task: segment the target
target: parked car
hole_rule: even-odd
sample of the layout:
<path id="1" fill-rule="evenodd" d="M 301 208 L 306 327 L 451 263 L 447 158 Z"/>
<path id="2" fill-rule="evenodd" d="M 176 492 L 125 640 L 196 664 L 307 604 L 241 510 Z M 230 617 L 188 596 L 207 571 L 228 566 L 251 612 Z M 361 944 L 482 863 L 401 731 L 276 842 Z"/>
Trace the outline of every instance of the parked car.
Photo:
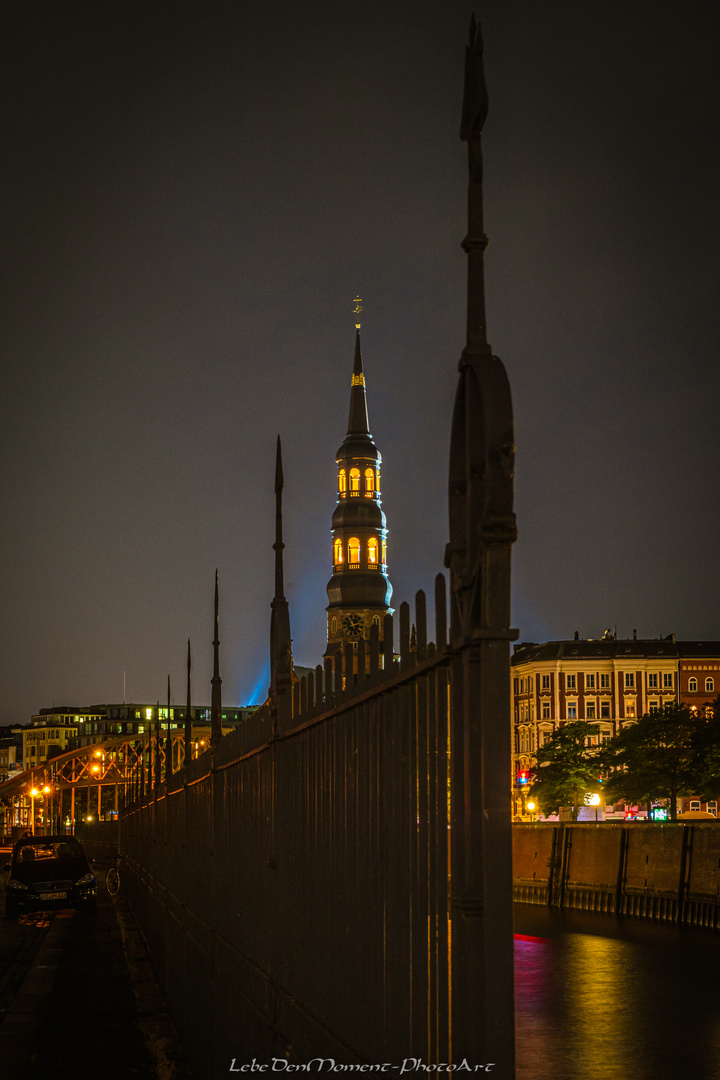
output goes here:
<path id="1" fill-rule="evenodd" d="M 9 874 L 5 886 L 7 918 L 16 918 L 20 912 L 74 907 L 93 913 L 97 912 L 97 881 L 81 845 L 73 836 L 22 837 L 14 844 L 11 860 L 5 867 Z"/>

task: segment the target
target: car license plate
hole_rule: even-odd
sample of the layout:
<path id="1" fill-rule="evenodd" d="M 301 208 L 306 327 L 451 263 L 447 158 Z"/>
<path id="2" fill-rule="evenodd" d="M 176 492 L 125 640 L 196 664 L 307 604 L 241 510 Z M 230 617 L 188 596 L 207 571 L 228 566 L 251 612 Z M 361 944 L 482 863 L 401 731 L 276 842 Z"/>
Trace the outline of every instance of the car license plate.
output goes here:
<path id="1" fill-rule="evenodd" d="M 63 899 L 67 898 L 67 892 L 46 892 L 41 894 L 41 899 L 48 900 Z"/>

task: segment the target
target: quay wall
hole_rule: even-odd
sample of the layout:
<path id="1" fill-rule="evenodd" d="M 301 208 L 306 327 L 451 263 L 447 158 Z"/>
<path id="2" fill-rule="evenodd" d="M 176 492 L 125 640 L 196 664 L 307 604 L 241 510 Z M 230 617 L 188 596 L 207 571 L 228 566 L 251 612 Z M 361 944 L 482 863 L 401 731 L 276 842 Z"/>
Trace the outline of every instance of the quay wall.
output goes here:
<path id="1" fill-rule="evenodd" d="M 560 823 L 514 824 L 513 829 L 513 892 L 515 901 L 617 914 L 632 915 L 718 928 L 720 924 L 720 821 L 686 823 Z"/>

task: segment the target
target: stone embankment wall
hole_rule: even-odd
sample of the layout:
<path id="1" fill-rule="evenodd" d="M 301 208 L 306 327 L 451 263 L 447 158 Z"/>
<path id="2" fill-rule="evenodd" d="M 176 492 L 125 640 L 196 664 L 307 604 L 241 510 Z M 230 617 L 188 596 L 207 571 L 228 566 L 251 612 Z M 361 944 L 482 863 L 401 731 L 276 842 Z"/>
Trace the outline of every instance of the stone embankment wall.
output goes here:
<path id="1" fill-rule="evenodd" d="M 514 897 L 516 901 L 619 914 L 635 915 L 714 927 L 720 926 L 720 821 L 691 824 L 654 823 L 602 824 L 515 824 L 513 828 L 513 863 Z"/>

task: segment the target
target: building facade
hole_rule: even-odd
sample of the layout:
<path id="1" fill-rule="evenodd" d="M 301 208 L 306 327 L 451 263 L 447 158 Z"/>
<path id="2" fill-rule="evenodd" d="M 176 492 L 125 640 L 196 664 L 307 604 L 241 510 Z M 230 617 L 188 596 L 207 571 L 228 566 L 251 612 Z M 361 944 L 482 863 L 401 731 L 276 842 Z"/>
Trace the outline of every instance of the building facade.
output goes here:
<path id="1" fill-rule="evenodd" d="M 102 705 L 102 714 L 95 717 L 78 731 L 77 738 L 68 749 L 74 749 L 100 742 L 109 737 L 152 733 L 158 721 L 164 730 L 168 727 L 172 730 L 184 728 L 186 707 L 162 706 L 155 704 L 122 703 Z M 222 725 L 224 730 L 230 730 L 243 722 L 256 707 L 232 707 L 222 706 Z M 204 706 L 192 706 L 192 727 L 205 727 L 211 724 L 211 708 Z"/>
<path id="2" fill-rule="evenodd" d="M 17 748 L 14 738 L 11 737 L 7 738 L 0 738 L 0 784 L 8 779 L 19 767 L 16 754 Z"/>
<path id="3" fill-rule="evenodd" d="M 186 707 L 169 707 L 155 704 L 123 703 L 76 708 L 46 709 L 33 716 L 30 725 L 11 729 L 21 737 L 23 749 L 22 766 L 27 769 L 42 765 L 51 757 L 117 736 L 150 734 L 159 720 L 161 727 L 173 729 L 184 728 Z M 242 723 L 259 706 L 225 707 L 222 708 L 222 729 L 228 731 Z M 192 726 L 203 729 L 211 724 L 211 708 L 206 706 L 192 707 Z"/>
<path id="4" fill-rule="evenodd" d="M 717 698 L 720 693 L 720 642 L 679 642 L 679 700 L 699 712 L 707 707 L 709 702 Z"/>
<path id="5" fill-rule="evenodd" d="M 22 735 L 22 764 L 24 769 L 36 767 L 45 763 L 49 757 L 55 757 L 72 748 L 73 742 L 84 723 L 100 719 L 100 711 L 93 709 L 77 709 L 73 707 L 65 706 L 58 708 L 46 709 L 33 716 L 29 726 L 18 729 Z"/>
<path id="6" fill-rule="evenodd" d="M 648 712 L 673 702 L 687 704 L 697 712 L 708 710 L 720 690 L 720 642 L 678 642 L 674 635 L 653 640 L 618 639 L 608 633 L 600 640 L 580 639 L 542 643 L 522 643 L 515 646 L 512 658 L 513 775 L 512 779 L 513 813 L 515 819 L 528 820 L 531 815 L 527 809 L 528 775 L 535 763 L 535 753 L 564 723 L 581 720 L 599 724 L 597 740 L 605 743 L 623 727 Z"/>
<path id="7" fill-rule="evenodd" d="M 392 612 L 390 605 L 392 589 L 387 572 L 387 525 L 381 502 L 380 473 L 382 457 L 369 432 L 366 392 L 360 342 L 360 328 L 357 324 L 348 427 L 347 434 L 336 455 L 337 505 L 332 518 L 332 546 L 333 572 L 327 587 L 327 646 L 324 656 L 331 657 L 343 652 L 345 642 L 350 641 L 356 651 L 359 638 L 369 639 L 373 624 L 378 626 L 379 640 L 383 639 L 384 615 Z"/>

